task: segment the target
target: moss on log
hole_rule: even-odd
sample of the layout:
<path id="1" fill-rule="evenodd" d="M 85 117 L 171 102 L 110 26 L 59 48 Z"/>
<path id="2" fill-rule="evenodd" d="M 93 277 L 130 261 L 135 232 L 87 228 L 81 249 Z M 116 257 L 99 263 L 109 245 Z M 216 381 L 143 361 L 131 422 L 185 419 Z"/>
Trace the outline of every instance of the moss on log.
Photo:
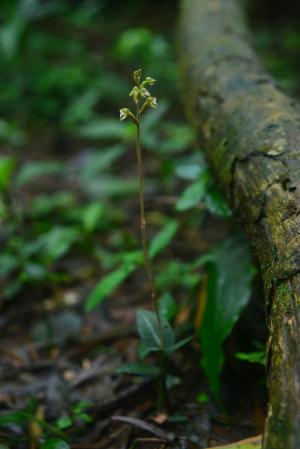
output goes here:
<path id="1" fill-rule="evenodd" d="M 270 334 L 268 346 L 268 376 L 269 404 L 263 445 L 264 449 L 300 449 L 300 112 L 299 105 L 282 91 L 275 81 L 266 73 L 251 45 L 251 36 L 247 28 L 243 2 L 239 0 L 182 0 L 179 36 L 184 100 L 191 120 L 198 132 L 198 138 L 218 182 L 238 219 L 243 224 L 251 239 L 258 257 L 264 282 L 268 325 Z"/>

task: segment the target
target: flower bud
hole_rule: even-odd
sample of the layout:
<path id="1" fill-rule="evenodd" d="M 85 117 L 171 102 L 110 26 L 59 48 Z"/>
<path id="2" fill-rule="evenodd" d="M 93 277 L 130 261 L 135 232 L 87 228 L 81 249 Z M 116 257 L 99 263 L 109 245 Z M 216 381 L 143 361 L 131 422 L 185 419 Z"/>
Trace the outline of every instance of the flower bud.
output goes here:
<path id="1" fill-rule="evenodd" d="M 140 84 L 141 74 L 142 76 L 142 70 L 140 69 L 136 70 L 135 70 L 133 74 L 133 78 L 134 82 L 138 85 Z"/>

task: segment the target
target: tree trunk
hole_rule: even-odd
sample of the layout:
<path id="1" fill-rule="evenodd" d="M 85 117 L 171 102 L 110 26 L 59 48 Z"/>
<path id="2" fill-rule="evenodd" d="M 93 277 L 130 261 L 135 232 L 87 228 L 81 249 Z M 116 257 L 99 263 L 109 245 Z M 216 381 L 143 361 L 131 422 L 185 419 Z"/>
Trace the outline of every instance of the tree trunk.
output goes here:
<path id="1" fill-rule="evenodd" d="M 228 200 L 236 216 L 244 226 L 250 237 L 258 257 L 264 282 L 267 316 L 270 335 L 268 345 L 268 381 L 269 397 L 268 414 L 263 442 L 263 449 L 300 449 L 300 112 L 298 104 L 284 93 L 262 67 L 251 45 L 241 0 L 182 0 L 180 27 L 180 54 L 183 85 L 183 96 L 191 121 L 197 129 L 199 140 L 221 189 Z"/>

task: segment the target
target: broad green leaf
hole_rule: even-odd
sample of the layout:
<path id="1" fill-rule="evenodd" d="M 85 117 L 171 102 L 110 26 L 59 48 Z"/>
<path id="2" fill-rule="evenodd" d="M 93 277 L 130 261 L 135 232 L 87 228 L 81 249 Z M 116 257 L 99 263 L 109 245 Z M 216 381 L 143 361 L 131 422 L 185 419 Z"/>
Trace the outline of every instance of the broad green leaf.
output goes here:
<path id="1" fill-rule="evenodd" d="M 204 172 L 199 178 L 186 188 L 179 198 L 176 205 L 176 211 L 184 211 L 191 208 L 196 207 L 199 203 L 205 196 L 210 179 L 208 172 Z"/>
<path id="2" fill-rule="evenodd" d="M 0 191 L 7 189 L 12 178 L 13 173 L 15 168 L 16 162 L 13 158 L 4 156 L 0 157 Z"/>
<path id="3" fill-rule="evenodd" d="M 177 306 L 176 302 L 172 296 L 169 292 L 165 292 L 159 301 L 159 310 L 160 316 L 164 318 L 165 320 L 169 322 L 173 319 L 176 314 L 177 310 Z"/>
<path id="4" fill-rule="evenodd" d="M 223 366 L 224 358 L 222 346 L 224 341 L 228 336 L 237 320 L 249 301 L 254 270 L 251 258 L 251 252 L 248 244 L 242 236 L 238 235 L 228 239 L 211 254 L 212 259 L 208 266 L 208 280 L 206 306 L 201 327 L 199 331 L 199 336 L 203 354 L 202 365 L 208 377 L 213 394 L 218 397 L 220 385 L 219 377 Z"/>
<path id="5" fill-rule="evenodd" d="M 69 445 L 64 441 L 62 439 L 56 438 L 51 438 L 47 440 L 46 440 L 44 444 L 41 447 L 41 449 L 70 449 Z"/>
<path id="6" fill-rule="evenodd" d="M 155 366 L 140 362 L 141 363 L 131 363 L 125 364 L 118 369 L 117 372 L 123 374 L 130 374 L 145 377 L 154 377 L 154 378 L 159 376 L 160 372 L 159 368 L 155 367 Z"/>
<path id="7" fill-rule="evenodd" d="M 32 161 L 34 162 L 29 162 L 24 165 L 21 169 L 16 177 L 16 186 L 20 187 L 28 183 L 34 181 L 42 176 L 49 175 L 59 175 L 64 171 L 65 167 L 64 163 L 53 161 Z"/>
<path id="8" fill-rule="evenodd" d="M 137 311 L 137 326 L 138 332 L 142 341 L 149 352 L 162 351 L 168 352 L 170 348 L 174 345 L 175 339 L 173 330 L 169 323 L 161 316 L 161 328 L 160 328 L 156 314 L 154 312 L 142 309 Z"/>
<path id="9" fill-rule="evenodd" d="M 132 263 L 125 263 L 119 267 L 119 268 L 105 276 L 96 286 L 92 291 L 88 298 L 86 304 L 85 309 L 88 313 L 90 311 L 98 305 L 120 285 L 136 268 L 136 264 Z"/>
<path id="10" fill-rule="evenodd" d="M 150 258 L 153 258 L 161 252 L 170 242 L 174 236 L 178 228 L 178 222 L 174 220 L 166 224 L 164 228 L 157 234 L 151 242 L 149 246 L 149 254 Z"/>

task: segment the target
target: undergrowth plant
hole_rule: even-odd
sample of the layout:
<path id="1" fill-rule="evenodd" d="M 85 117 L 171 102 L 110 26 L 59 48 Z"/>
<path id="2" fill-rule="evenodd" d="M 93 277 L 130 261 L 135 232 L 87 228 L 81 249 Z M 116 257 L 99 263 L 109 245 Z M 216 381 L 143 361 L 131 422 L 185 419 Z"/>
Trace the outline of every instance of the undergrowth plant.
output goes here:
<path id="1" fill-rule="evenodd" d="M 128 108 L 122 108 L 120 111 L 120 121 L 130 118 L 136 127 L 136 148 L 137 170 L 139 185 L 140 229 L 144 264 L 148 277 L 152 303 L 153 311 L 141 309 L 137 311 L 137 328 L 141 341 L 142 347 L 141 354 L 142 358 L 151 353 L 157 353 L 157 364 L 153 365 L 147 364 L 140 362 L 123 366 L 119 371 L 124 373 L 135 374 L 153 377 L 157 382 L 159 404 L 170 412 L 170 402 L 168 394 L 168 360 L 170 355 L 187 343 L 193 337 L 189 337 L 176 342 L 174 330 L 163 312 L 164 306 L 158 300 L 157 292 L 151 259 L 149 255 L 145 212 L 144 191 L 144 176 L 142 152 L 141 139 L 141 120 L 144 113 L 148 108 L 157 108 L 157 100 L 149 92 L 148 87 L 153 85 L 155 81 L 152 77 L 147 77 L 142 81 L 142 71 L 140 69 L 133 72 L 134 87 L 128 95 L 132 98 L 135 105 L 135 111 L 133 112 Z"/>

